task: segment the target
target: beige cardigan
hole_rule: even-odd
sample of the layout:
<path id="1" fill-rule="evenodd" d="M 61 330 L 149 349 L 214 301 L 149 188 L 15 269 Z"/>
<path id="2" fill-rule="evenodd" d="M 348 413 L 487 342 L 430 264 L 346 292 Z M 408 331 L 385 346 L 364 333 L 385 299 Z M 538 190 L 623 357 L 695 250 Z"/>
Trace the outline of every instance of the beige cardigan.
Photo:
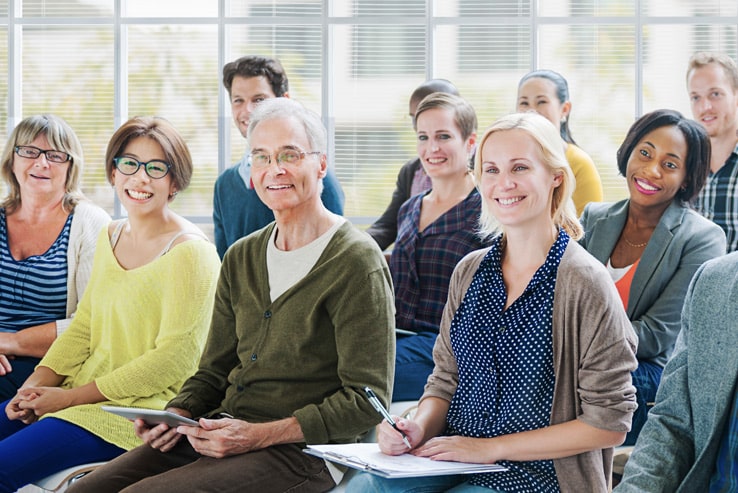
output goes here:
<path id="1" fill-rule="evenodd" d="M 80 201 L 75 207 L 71 224 L 69 242 L 67 252 L 67 319 L 56 320 L 57 337 L 68 327 L 75 311 L 90 278 L 92 269 L 95 247 L 100 230 L 109 223 L 110 217 L 104 210 L 88 201 Z"/>
<path id="2" fill-rule="evenodd" d="M 630 374 L 637 366 L 635 355 L 637 340 L 611 279 L 603 266 L 574 241 L 570 241 L 559 265 L 555 288 L 553 312 L 553 349 L 555 384 L 550 423 L 556 424 L 578 419 L 597 428 L 621 432 L 630 430 L 632 414 L 636 407 L 635 393 Z M 451 346 L 449 330 L 452 319 L 488 249 L 472 252 L 459 262 L 450 281 L 449 295 L 434 350 L 435 369 L 429 378 L 422 398 L 432 396 L 451 401 L 458 383 L 458 370 Z M 562 492 L 608 492 L 612 463 L 612 449 L 592 451 L 553 461 Z"/>

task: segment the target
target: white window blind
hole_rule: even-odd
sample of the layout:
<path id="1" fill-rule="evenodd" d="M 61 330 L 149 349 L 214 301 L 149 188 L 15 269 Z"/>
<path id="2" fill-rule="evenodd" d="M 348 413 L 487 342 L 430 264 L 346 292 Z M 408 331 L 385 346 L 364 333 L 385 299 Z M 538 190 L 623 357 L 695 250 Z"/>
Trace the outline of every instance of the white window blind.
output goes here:
<path id="1" fill-rule="evenodd" d="M 173 208 L 184 215 L 206 217 L 212 213 L 212 187 L 218 172 L 218 88 L 219 82 L 217 56 L 217 29 L 214 25 L 160 24 L 128 24 L 127 29 L 128 115 L 154 115 L 166 117 L 184 137 L 193 159 L 194 171 L 189 188 L 172 203 Z"/>
<path id="2" fill-rule="evenodd" d="M 93 200 L 108 210 L 112 210 L 113 202 L 112 188 L 106 182 L 103 157 L 107 142 L 114 129 L 113 40 L 113 26 L 81 25 L 32 25 L 24 25 L 21 31 L 21 61 L 19 65 L 22 81 L 19 94 L 23 113 L 15 121 L 34 114 L 54 113 L 68 122 L 79 138 L 83 147 L 85 160 L 82 177 L 83 191 Z"/>
<path id="3" fill-rule="evenodd" d="M 291 95 L 322 115 L 329 130 L 331 146 L 328 150 L 347 197 L 346 214 L 357 222 L 369 222 L 387 206 L 399 166 L 415 154 L 415 140 L 406 111 L 411 91 L 428 77 L 446 78 L 455 83 L 478 112 L 480 132 L 495 119 L 514 110 L 518 79 L 532 68 L 548 68 L 561 72 L 569 81 L 573 107 L 570 125 L 575 139 L 594 159 L 604 180 L 606 200 L 617 200 L 627 193 L 615 165 L 615 153 L 628 127 L 639 114 L 667 106 L 691 116 L 685 86 L 686 61 L 695 50 L 717 50 L 738 57 L 738 4 L 733 0 L 421 0 L 210 0 L 195 2 L 165 0 L 0 0 L 0 57 L 0 67 L 8 76 L 0 78 L 0 129 L 7 135 L 17 121 L 33 113 L 53 112 L 68 120 L 82 139 L 87 165 L 83 177 L 84 191 L 112 213 L 119 213 L 101 167 L 105 146 L 116 125 L 136 114 L 156 114 L 166 117 L 183 133 L 193 154 L 196 169 L 191 188 L 177 198 L 173 207 L 200 223 L 210 222 L 213 184 L 217 174 L 242 156 L 246 144 L 231 122 L 229 105 L 221 85 L 222 64 L 248 53 L 279 57 L 288 73 Z"/>
<path id="4" fill-rule="evenodd" d="M 26 18 L 91 18 L 103 16 L 109 16 L 113 14 L 113 0 L 98 0 L 88 1 L 66 0 L 22 0 L 18 2 L 17 0 L 10 0 L 16 2 L 20 7 L 20 11 L 15 13 Z M 8 2 L 5 0 L 5 13 L 7 16 L 7 8 Z"/>

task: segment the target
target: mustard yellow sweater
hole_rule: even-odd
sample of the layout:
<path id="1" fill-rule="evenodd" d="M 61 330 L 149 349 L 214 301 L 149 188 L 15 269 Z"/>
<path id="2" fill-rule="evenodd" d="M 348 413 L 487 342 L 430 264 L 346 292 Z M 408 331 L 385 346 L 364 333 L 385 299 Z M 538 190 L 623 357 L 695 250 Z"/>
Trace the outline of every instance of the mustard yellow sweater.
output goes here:
<path id="1" fill-rule="evenodd" d="M 214 245 L 202 240 L 186 241 L 175 246 L 167 253 L 147 265 L 131 270 L 122 269 L 113 254 L 105 228 L 98 237 L 91 278 L 70 327 L 55 341 L 40 364 L 66 377 L 61 387 L 72 388 L 94 381 L 108 402 L 77 406 L 46 415 L 56 417 L 75 424 L 124 449 L 131 449 L 140 444 L 129 421 L 101 410 L 99 406 L 106 404 L 163 409 L 166 403 L 176 395 L 183 383 L 197 368 L 209 327 L 220 262 Z"/>
<path id="2" fill-rule="evenodd" d="M 574 174 L 576 182 L 576 186 L 572 196 L 578 216 L 581 216 L 585 206 L 591 202 L 601 202 L 603 199 L 603 189 L 601 179 L 597 169 L 591 157 L 580 148 L 572 144 L 567 144 L 566 157 Z"/>

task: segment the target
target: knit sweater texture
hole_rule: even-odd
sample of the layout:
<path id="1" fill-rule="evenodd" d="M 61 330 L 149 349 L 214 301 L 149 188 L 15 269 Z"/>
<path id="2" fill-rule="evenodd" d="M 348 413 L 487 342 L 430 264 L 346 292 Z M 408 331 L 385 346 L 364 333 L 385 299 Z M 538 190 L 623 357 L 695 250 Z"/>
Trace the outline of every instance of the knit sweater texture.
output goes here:
<path id="1" fill-rule="evenodd" d="M 553 310 L 553 364 L 556 379 L 550 421 L 551 425 L 577 419 L 596 428 L 620 432 L 628 432 L 636 405 L 635 393 L 630 374 L 637 366 L 635 351 L 637 340 L 614 286 L 605 268 L 574 241 L 570 241 L 561 260 L 557 274 Z M 443 315 L 440 334 L 434 348 L 435 369 L 428 381 L 423 398 L 433 396 L 451 401 L 458 383 L 458 369 L 450 341 L 450 329 L 451 321 L 488 249 L 483 249 L 471 253 L 459 262 L 450 283 L 449 300 Z M 561 491 L 565 493 L 594 492 L 607 492 L 612 466 L 613 449 L 595 450 L 553 460 Z"/>
<path id="2" fill-rule="evenodd" d="M 74 406 L 43 416 L 56 417 L 75 424 L 124 449 L 130 449 L 142 443 L 134 434 L 132 424 L 124 418 L 102 411 L 101 404 L 161 409 L 178 391 L 186 379 L 194 373 L 207 335 L 218 273 L 219 261 L 214 245 L 202 240 L 189 240 L 174 246 L 168 253 L 141 267 L 125 271 L 118 263 L 110 244 L 107 230 L 103 228 L 98 238 L 91 278 L 71 325 L 52 345 L 40 364 L 65 377 L 61 385 L 65 388 L 75 388 L 94 381 L 100 391 L 108 400 L 100 403 Z"/>
<path id="3" fill-rule="evenodd" d="M 294 416 L 299 423 L 307 444 L 352 442 L 382 419 L 363 395 L 363 387 L 370 386 L 385 404 L 389 401 L 393 379 L 394 347 L 394 309 L 391 278 L 382 254 L 370 237 L 346 222 L 337 231 L 309 273 L 274 301 L 270 300 L 266 257 L 267 243 L 275 223 L 235 243 L 225 255 L 216 294 L 212 326 L 199 369 L 185 384 L 181 392 L 169 405 L 189 410 L 196 417 L 223 412 L 251 422 L 268 422 Z"/>

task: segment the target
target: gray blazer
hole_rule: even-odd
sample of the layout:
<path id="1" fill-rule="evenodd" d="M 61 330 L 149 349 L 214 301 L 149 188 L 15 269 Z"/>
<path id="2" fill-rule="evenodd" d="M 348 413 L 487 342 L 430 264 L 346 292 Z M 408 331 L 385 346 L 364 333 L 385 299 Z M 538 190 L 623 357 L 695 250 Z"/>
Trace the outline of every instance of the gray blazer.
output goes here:
<path id="1" fill-rule="evenodd" d="M 706 263 L 696 274 L 688 292 L 682 317 L 683 327 L 677 340 L 673 356 L 665 368 L 654 406 L 636 444 L 634 451 L 626 466 L 623 481 L 615 490 L 619 493 L 638 492 L 689 492 L 708 491 L 710 479 L 726 425 L 735 399 L 738 374 L 738 331 L 735 324 L 738 319 L 738 251 Z"/>
<path id="2" fill-rule="evenodd" d="M 627 313 L 638 339 L 637 358 L 664 366 L 671 353 L 680 328 L 680 314 L 689 283 L 696 270 L 706 261 L 724 254 L 726 246 L 725 234 L 721 228 L 688 208 L 674 202 L 665 211 L 641 257 L 631 285 Z M 608 261 L 624 227 L 628 213 L 629 199 L 612 204 L 592 203 L 587 205 L 581 219 L 585 232 L 580 242 L 594 257 L 604 264 Z"/>

